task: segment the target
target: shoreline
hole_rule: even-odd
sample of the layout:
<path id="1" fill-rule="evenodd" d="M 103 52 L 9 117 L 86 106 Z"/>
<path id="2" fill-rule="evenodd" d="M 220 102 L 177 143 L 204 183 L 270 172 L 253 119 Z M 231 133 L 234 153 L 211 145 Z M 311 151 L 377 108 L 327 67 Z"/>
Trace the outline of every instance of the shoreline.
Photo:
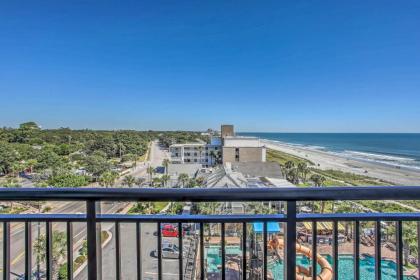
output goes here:
<path id="1" fill-rule="evenodd" d="M 370 161 L 359 160 L 323 150 L 314 149 L 309 147 L 301 146 L 265 139 L 261 139 L 261 142 L 269 149 L 275 150 L 312 161 L 317 168 L 324 170 L 332 169 L 371 177 L 390 182 L 396 185 L 403 185 L 408 186 L 413 185 L 420 185 L 420 170 L 405 168 L 397 168 L 393 166 Z"/>

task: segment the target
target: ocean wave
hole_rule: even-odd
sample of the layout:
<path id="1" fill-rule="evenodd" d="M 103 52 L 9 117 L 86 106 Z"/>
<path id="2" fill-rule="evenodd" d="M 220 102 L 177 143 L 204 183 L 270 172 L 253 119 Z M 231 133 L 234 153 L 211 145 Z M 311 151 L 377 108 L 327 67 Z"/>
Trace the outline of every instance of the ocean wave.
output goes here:
<path id="1" fill-rule="evenodd" d="M 420 162 L 417 160 L 412 158 L 397 156 L 395 156 L 384 154 L 363 152 L 359 151 L 348 150 L 342 151 L 332 151 L 325 147 L 313 145 L 306 145 L 293 143 L 289 143 L 276 140 L 262 139 L 265 142 L 275 144 L 279 144 L 287 146 L 316 151 L 322 151 L 335 156 L 347 158 L 355 160 L 386 165 L 391 166 L 397 168 L 403 168 L 416 170 L 420 170 Z"/>
<path id="2" fill-rule="evenodd" d="M 293 147 L 304 148 L 311 150 L 327 150 L 327 148 L 322 146 L 316 145 L 311 145 L 294 143 L 290 143 L 277 140 L 265 139 L 261 139 L 263 142 L 276 144 L 280 144 Z"/>
<path id="3" fill-rule="evenodd" d="M 416 160 L 415 159 L 404 157 L 400 157 L 382 154 L 371 153 L 355 151 L 344 151 L 345 154 L 355 155 L 358 156 L 371 159 L 383 160 L 387 161 L 400 162 L 413 162 Z"/>
<path id="4" fill-rule="evenodd" d="M 392 166 L 398 168 L 406 168 L 411 169 L 420 170 L 420 162 L 414 159 L 405 157 L 387 155 L 383 154 L 371 153 L 355 151 L 345 151 L 340 153 L 335 153 L 335 154 L 347 157 L 358 160 L 366 161 L 371 162 Z"/>

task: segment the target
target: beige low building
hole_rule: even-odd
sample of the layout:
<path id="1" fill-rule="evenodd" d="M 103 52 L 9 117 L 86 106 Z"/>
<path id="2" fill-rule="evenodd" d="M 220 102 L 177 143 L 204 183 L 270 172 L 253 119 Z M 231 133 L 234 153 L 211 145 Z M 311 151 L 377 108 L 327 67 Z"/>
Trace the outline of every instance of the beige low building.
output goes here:
<path id="1" fill-rule="evenodd" d="M 261 143 L 260 139 L 253 137 L 248 137 L 233 136 L 224 138 L 223 137 L 222 158 L 223 163 L 232 162 L 266 162 L 266 147 Z"/>

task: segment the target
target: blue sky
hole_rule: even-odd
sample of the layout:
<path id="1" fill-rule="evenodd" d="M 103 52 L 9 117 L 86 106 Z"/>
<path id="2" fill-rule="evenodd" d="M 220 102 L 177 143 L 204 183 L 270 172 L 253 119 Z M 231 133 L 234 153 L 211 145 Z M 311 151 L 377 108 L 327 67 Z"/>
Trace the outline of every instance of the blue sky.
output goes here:
<path id="1" fill-rule="evenodd" d="M 220 123 L 233 123 L 241 131 L 318 132 L 420 132 L 420 2 L 416 0 L 394 1 L 338 1 L 334 0 L 304 1 L 79 1 L 14 1 L 0 1 L 0 126 L 15 126 L 27 120 L 35 120 L 46 128 L 61 127 L 111 129 L 183 129 L 194 130 L 218 127 Z"/>

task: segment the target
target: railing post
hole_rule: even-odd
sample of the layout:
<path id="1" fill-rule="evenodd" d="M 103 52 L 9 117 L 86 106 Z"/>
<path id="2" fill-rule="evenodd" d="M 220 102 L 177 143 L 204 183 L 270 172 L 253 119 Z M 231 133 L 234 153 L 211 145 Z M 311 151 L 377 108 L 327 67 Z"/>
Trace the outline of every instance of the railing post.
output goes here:
<path id="1" fill-rule="evenodd" d="M 287 214 L 286 237 L 286 247 L 285 245 L 286 250 L 285 255 L 286 255 L 285 262 L 286 260 L 285 266 L 286 272 L 285 279 L 290 280 L 296 280 L 296 222 L 296 201 L 287 201 Z"/>
<path id="2" fill-rule="evenodd" d="M 100 212 L 100 205 L 94 200 L 87 200 L 87 230 L 88 264 L 88 280 L 102 279 L 101 275 L 102 269 L 101 246 L 101 224 L 96 222 L 96 218 L 97 212 Z"/>

